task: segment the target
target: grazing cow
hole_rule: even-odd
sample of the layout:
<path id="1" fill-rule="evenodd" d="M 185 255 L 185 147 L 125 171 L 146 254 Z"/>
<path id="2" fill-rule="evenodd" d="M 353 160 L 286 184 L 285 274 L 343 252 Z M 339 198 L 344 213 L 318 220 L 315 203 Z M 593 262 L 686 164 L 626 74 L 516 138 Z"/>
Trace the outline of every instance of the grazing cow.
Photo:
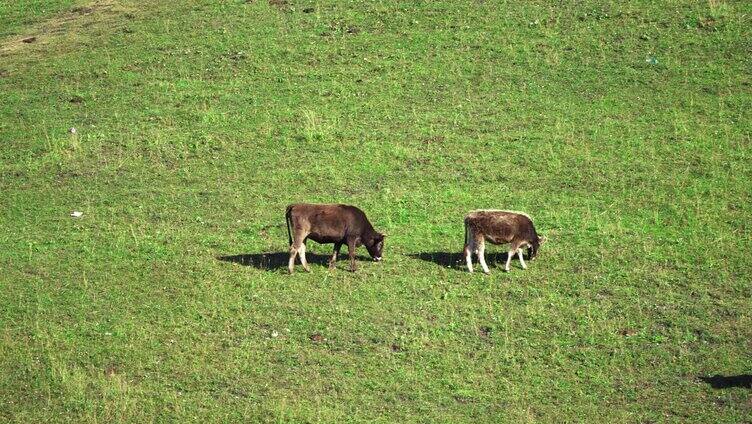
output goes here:
<path id="1" fill-rule="evenodd" d="M 292 204 L 286 208 L 286 217 L 290 247 L 290 255 L 288 267 L 289 273 L 293 272 L 295 258 L 298 254 L 305 270 L 311 272 L 305 257 L 305 242 L 309 238 L 319 243 L 334 243 L 334 251 L 328 267 L 333 269 L 342 244 L 347 244 L 351 271 L 356 271 L 355 256 L 356 247 L 364 245 L 373 259 L 377 262 L 381 260 L 385 235 L 375 231 L 364 212 L 353 206 L 337 204 Z"/>
<path id="2" fill-rule="evenodd" d="M 469 272 L 473 272 L 472 259 L 472 253 L 476 253 L 484 273 L 489 274 L 489 270 L 484 258 L 485 241 L 495 244 L 510 244 L 505 268 L 506 273 L 510 270 L 510 263 L 513 256 L 517 254 L 523 269 L 527 268 L 522 255 L 522 247 L 528 247 L 528 260 L 534 259 L 541 244 L 545 241 L 545 237 L 539 237 L 529 216 L 520 212 L 497 210 L 477 210 L 469 213 L 465 218 L 465 239 L 464 254 Z"/>

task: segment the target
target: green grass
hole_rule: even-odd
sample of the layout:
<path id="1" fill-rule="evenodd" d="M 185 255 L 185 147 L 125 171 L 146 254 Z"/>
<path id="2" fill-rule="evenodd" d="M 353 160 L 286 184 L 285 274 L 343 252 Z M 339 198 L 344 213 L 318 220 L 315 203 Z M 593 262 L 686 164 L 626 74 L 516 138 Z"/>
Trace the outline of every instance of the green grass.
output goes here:
<path id="1" fill-rule="evenodd" d="M 752 85 L 750 2 L 712 0 L 707 2 L 301 1 L 208 2 L 11 2 L 0 7 L 0 419 L 12 422 L 343 422 L 743 422 L 752 416 L 749 388 L 715 389 L 698 377 L 752 374 L 752 226 Z M 218 260 L 221 256 L 271 254 L 276 261 L 288 251 L 283 207 L 297 201 L 351 203 L 363 208 L 377 228 L 389 234 L 383 263 L 361 261 L 358 273 L 348 273 L 345 259 L 330 273 L 323 258 L 332 248 L 309 243 L 308 250 L 318 255 L 311 274 Z M 462 219 L 467 210 L 484 207 L 526 210 L 549 241 L 527 271 L 492 266 L 492 275 L 470 274 L 457 262 L 463 241 Z"/>

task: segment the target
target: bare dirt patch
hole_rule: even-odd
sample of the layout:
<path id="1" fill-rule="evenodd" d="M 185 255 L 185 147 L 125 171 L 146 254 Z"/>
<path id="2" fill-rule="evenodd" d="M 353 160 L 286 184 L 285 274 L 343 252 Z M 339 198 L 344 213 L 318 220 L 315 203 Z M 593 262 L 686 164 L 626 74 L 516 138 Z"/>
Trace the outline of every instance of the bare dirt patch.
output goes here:
<path id="1" fill-rule="evenodd" d="M 441 135 L 433 135 L 435 136 L 425 137 L 421 140 L 423 144 L 431 145 L 432 144 L 441 144 L 445 141 L 445 137 Z"/>
<path id="2" fill-rule="evenodd" d="M 490 337 L 492 330 L 490 327 L 486 326 L 482 326 L 478 328 L 478 334 L 481 338 L 486 339 Z"/>
<path id="3" fill-rule="evenodd" d="M 287 0 L 268 0 L 269 5 L 274 6 L 282 10 L 287 10 L 289 6 L 289 4 Z"/>
<path id="4" fill-rule="evenodd" d="M 108 365 L 104 370 L 104 375 L 108 377 L 113 377 L 118 374 L 118 370 L 116 366 L 114 365 Z"/>
<path id="5" fill-rule="evenodd" d="M 635 329 L 631 328 L 625 328 L 618 331 L 618 334 L 625 337 L 629 337 L 633 336 L 637 334 L 637 332 Z"/>

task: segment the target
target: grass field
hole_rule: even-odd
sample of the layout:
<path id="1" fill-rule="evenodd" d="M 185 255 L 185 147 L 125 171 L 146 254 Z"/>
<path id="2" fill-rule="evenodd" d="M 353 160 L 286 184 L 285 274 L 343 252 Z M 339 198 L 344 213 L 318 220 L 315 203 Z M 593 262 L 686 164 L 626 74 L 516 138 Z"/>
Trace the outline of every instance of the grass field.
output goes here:
<path id="1" fill-rule="evenodd" d="M 24 0 L 0 6 L 0 421 L 28 422 L 752 422 L 752 317 L 752 3 L 744 1 L 344 1 L 334 0 L 130 1 Z M 345 258 L 330 272 L 324 264 L 332 246 L 307 244 L 313 273 L 286 274 L 285 205 L 301 201 L 357 204 L 388 237 L 383 263 L 369 262 L 364 248 L 358 273 L 350 273 Z M 491 248 L 491 275 L 468 274 L 460 262 L 464 214 L 475 207 L 526 210 L 548 240 L 528 269 L 503 273 L 503 247 Z"/>

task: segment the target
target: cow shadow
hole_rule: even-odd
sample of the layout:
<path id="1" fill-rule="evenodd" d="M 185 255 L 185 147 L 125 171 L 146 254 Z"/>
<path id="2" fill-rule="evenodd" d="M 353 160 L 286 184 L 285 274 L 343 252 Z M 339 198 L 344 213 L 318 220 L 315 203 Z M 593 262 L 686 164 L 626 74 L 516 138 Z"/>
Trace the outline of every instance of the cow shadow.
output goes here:
<path id="1" fill-rule="evenodd" d="M 709 377 L 698 377 L 715 389 L 722 389 L 735 387 L 748 388 L 752 388 L 752 375 L 746 374 L 747 375 L 724 376 L 720 375 L 716 375 Z"/>
<path id="2" fill-rule="evenodd" d="M 448 268 L 465 270 L 466 267 L 463 253 L 459 252 L 451 252 L 435 251 L 433 252 L 424 252 L 408 254 L 407 256 L 412 258 L 434 263 L 443 267 Z M 507 252 L 490 252 L 486 251 L 485 258 L 487 263 L 490 267 L 500 262 L 506 262 L 508 256 Z M 473 254 L 473 263 L 477 265 L 478 263 L 477 256 Z"/>
<path id="3" fill-rule="evenodd" d="M 289 252 L 271 252 L 267 253 L 255 253 L 231 255 L 217 256 L 216 259 L 220 261 L 235 263 L 245 266 L 250 266 L 260 270 L 267 270 L 271 271 L 283 268 L 287 268 L 289 259 Z M 307 251 L 306 256 L 308 264 L 321 264 L 324 266 L 328 266 L 331 255 L 318 254 Z M 356 255 L 356 261 L 362 261 L 370 260 L 370 258 Z M 347 255 L 338 255 L 338 262 L 348 259 Z M 296 266 L 300 266 L 300 259 L 296 258 L 295 262 Z"/>

